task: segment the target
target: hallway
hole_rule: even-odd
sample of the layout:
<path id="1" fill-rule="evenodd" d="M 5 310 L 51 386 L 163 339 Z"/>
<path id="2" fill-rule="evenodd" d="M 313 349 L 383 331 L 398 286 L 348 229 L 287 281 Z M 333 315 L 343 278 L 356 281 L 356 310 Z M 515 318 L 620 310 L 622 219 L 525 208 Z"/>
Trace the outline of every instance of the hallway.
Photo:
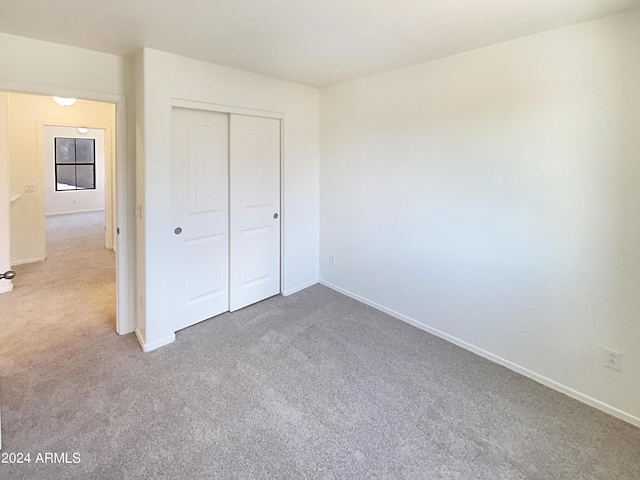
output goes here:
<path id="1" fill-rule="evenodd" d="M 27 372 L 44 364 L 51 366 L 87 349 L 94 343 L 110 335 L 115 335 L 115 253 L 104 248 L 104 211 L 47 217 L 47 260 L 40 262 L 15 266 L 14 290 L 0 296 L 0 307 L 2 314 L 0 334 L 0 378 Z"/>

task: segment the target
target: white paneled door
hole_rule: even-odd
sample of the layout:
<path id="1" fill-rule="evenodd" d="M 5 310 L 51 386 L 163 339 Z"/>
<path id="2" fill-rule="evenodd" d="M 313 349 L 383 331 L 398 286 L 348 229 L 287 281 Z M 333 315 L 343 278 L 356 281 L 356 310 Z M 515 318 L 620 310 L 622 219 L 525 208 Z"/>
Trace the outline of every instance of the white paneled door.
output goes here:
<path id="1" fill-rule="evenodd" d="M 233 311 L 280 293 L 280 119 L 267 118 L 174 107 L 172 111 L 171 166 L 172 250 L 173 320 L 176 331 L 229 310 Z"/>
<path id="2" fill-rule="evenodd" d="M 173 308 L 174 330 L 179 330 L 229 310 L 229 238 L 228 234 L 229 216 L 229 191 L 228 158 L 229 114 L 173 107 L 172 111 L 171 166 L 171 198 L 173 238 L 172 255 Z"/>
<path id="3" fill-rule="evenodd" d="M 230 120 L 230 310 L 233 311 L 280 293 L 280 119 L 238 115 L 231 115 Z"/>

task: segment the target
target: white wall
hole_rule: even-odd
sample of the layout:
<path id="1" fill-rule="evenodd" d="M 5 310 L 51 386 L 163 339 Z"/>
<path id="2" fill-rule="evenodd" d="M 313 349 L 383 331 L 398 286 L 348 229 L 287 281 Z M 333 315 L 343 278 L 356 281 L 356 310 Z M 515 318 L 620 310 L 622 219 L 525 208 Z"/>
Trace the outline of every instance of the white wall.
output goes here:
<path id="1" fill-rule="evenodd" d="M 13 265 L 42 260 L 46 257 L 45 228 L 45 198 L 48 184 L 45 182 L 46 166 L 51 166 L 50 162 L 45 162 L 44 146 L 50 144 L 44 140 L 45 125 L 82 125 L 103 129 L 106 134 L 104 146 L 106 156 L 111 157 L 114 147 L 115 108 L 113 104 L 84 101 L 80 100 L 70 107 L 59 106 L 48 96 L 16 94 L 12 93 L 9 97 L 9 135 L 10 195 L 22 195 L 10 208 L 11 244 L 11 257 Z M 104 187 L 102 187 L 102 197 L 104 198 Z M 108 228 L 107 236 L 112 229 Z M 28 190 L 29 185 L 34 189 Z"/>
<path id="2" fill-rule="evenodd" d="M 123 57 L 53 43 L 0 33 L 0 80 L 2 80 L 2 89 L 28 93 L 40 93 L 43 86 L 56 86 L 60 96 L 72 96 L 77 95 L 78 90 L 124 95 L 126 91 L 124 67 L 125 63 Z M 67 95 L 71 90 L 74 95 Z"/>
<path id="3" fill-rule="evenodd" d="M 45 177 L 44 181 L 45 197 L 45 209 L 46 215 L 54 215 L 101 210 L 105 210 L 105 131 L 101 129 L 90 129 L 85 133 L 80 133 L 77 127 L 64 127 L 44 126 L 44 163 Z M 56 190 L 55 159 L 55 152 L 54 143 L 56 137 L 93 139 L 95 143 L 95 189 L 79 190 Z"/>
<path id="4" fill-rule="evenodd" d="M 118 299 L 119 307 L 118 320 L 126 324 L 130 320 L 130 327 L 119 329 L 122 333 L 133 330 L 135 294 L 135 219 L 134 214 L 135 184 L 134 180 L 135 156 L 135 134 L 132 108 L 125 112 L 127 101 L 133 107 L 135 103 L 131 61 L 117 56 L 0 33 L 0 90 L 4 91 L 51 95 L 69 96 L 106 102 L 116 103 L 117 131 L 116 145 L 119 183 L 125 187 L 119 194 L 120 203 L 118 221 L 125 247 L 118 250 Z M 8 230 L 8 225 L 0 223 L 0 231 Z"/>
<path id="5" fill-rule="evenodd" d="M 318 237 L 319 183 L 318 179 L 319 133 L 319 90 L 234 69 L 144 48 L 142 56 L 137 59 L 138 69 L 142 70 L 143 78 L 138 90 L 144 90 L 144 99 L 137 98 L 139 111 L 143 111 L 142 137 L 137 161 L 145 163 L 140 171 L 144 178 L 144 185 L 138 185 L 138 200 L 143 206 L 144 251 L 145 278 L 144 309 L 138 322 L 138 334 L 146 350 L 155 348 L 174 339 L 171 315 L 171 279 L 167 275 L 167 260 L 170 256 L 171 237 L 173 229 L 170 219 L 170 116 L 172 98 L 282 113 L 284 138 L 283 230 L 284 289 L 285 295 L 318 281 Z"/>
<path id="6" fill-rule="evenodd" d="M 640 113 L 640 15 L 636 12 L 576 25 L 327 88 L 321 91 L 321 280 L 376 305 L 636 424 L 640 422 Z M 623 352 L 621 373 L 602 367 L 604 346 Z M 336 266 L 329 266 L 328 255 L 335 254 Z"/>

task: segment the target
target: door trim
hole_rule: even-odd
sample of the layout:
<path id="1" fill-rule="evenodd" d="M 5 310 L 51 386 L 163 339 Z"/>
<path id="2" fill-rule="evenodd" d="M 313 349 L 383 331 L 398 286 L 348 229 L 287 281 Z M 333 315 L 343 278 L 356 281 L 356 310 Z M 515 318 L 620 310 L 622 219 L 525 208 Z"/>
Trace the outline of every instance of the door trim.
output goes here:
<path id="1" fill-rule="evenodd" d="M 129 266 L 132 265 L 128 246 L 129 240 L 129 224 L 134 225 L 133 210 L 129 216 L 127 142 L 126 97 L 122 95 L 82 90 L 73 88 L 59 87 L 18 82 L 4 81 L 0 79 L 0 91 L 11 93 L 69 97 L 98 102 L 111 103 L 115 105 L 115 122 L 116 206 L 116 227 L 121 229 L 117 240 L 116 271 L 116 332 L 121 335 L 134 332 L 136 315 L 135 308 L 135 292 L 130 291 L 130 282 L 135 288 L 135 281 L 131 282 L 130 274 Z"/>
<path id="2" fill-rule="evenodd" d="M 90 124 L 81 125 L 92 130 L 102 130 L 104 133 L 104 170 L 103 174 L 104 180 L 104 208 L 72 212 L 79 213 L 104 210 L 105 214 L 105 249 L 114 250 L 117 256 L 116 250 L 118 246 L 115 236 L 116 226 L 116 201 L 114 179 L 115 181 L 115 152 L 113 148 L 114 143 L 113 140 L 114 133 L 111 129 L 104 126 L 94 126 Z M 76 126 L 58 122 L 38 121 L 38 168 L 45 185 L 47 180 L 45 175 L 46 163 L 49 159 L 45 158 L 45 148 L 44 143 L 46 127 L 58 127 L 74 129 L 78 127 Z M 46 223 L 46 216 L 52 216 L 63 215 L 67 212 L 60 214 L 46 214 L 46 195 L 43 195 L 40 204 Z M 46 240 L 43 247 L 44 257 L 40 260 L 46 259 Z M 42 229 L 47 229 L 42 224 Z"/>
<path id="3" fill-rule="evenodd" d="M 280 295 L 284 294 L 284 276 L 285 268 L 284 261 L 284 230 L 286 219 L 284 192 L 284 139 L 285 117 L 284 113 L 272 111 L 203 102 L 177 98 L 171 98 L 170 104 L 170 108 L 177 107 L 218 112 L 223 113 L 243 115 L 280 119 L 280 225 Z"/>
<path id="4" fill-rule="evenodd" d="M 200 110 L 214 111 L 222 113 L 236 114 L 261 117 L 284 119 L 284 113 L 265 110 L 252 109 L 248 108 L 202 102 L 175 98 L 171 98 L 171 107 L 179 107 Z"/>

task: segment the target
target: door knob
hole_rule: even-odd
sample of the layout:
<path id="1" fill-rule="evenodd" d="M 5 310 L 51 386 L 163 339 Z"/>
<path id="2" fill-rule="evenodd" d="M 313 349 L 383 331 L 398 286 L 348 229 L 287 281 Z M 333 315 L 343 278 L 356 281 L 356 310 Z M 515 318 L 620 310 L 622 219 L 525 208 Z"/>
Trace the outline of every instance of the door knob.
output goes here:
<path id="1" fill-rule="evenodd" d="M 13 271 L 10 270 L 0 274 L 0 280 L 3 279 L 9 280 L 13 279 L 16 275 L 17 274 Z"/>
<path id="2" fill-rule="evenodd" d="M 176 227 L 178 228 L 175 228 L 174 232 L 176 235 L 180 235 L 182 232 L 182 228 L 180 227 Z"/>
<path id="3" fill-rule="evenodd" d="M 276 219 L 278 218 L 278 213 L 274 213 L 273 218 Z"/>

